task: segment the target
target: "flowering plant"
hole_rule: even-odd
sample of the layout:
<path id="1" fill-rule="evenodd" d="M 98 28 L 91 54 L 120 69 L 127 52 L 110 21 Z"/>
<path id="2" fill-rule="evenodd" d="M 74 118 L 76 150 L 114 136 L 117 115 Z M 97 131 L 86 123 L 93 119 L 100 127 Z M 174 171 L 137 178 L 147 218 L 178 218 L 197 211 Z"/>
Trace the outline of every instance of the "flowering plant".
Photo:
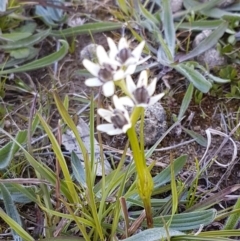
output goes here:
<path id="1" fill-rule="evenodd" d="M 117 135 L 122 133 L 126 133 L 129 139 L 138 176 L 137 183 L 139 194 L 143 202 L 146 213 L 148 227 L 153 227 L 153 223 L 150 200 L 153 187 L 153 179 L 147 166 L 143 149 L 138 140 L 135 128 L 136 122 L 147 106 L 152 105 L 161 99 L 165 95 L 163 93 L 153 96 L 156 86 L 157 78 L 153 79 L 148 86 L 148 75 L 146 70 L 142 71 L 139 76 L 137 84 L 135 84 L 131 76 L 135 71 L 137 66 L 145 62 L 150 57 L 140 58 L 145 44 L 144 40 L 132 51 L 126 38 L 122 37 L 117 46 L 111 38 L 107 38 L 110 51 L 108 54 L 102 46 L 97 47 L 96 52 L 98 63 L 94 63 L 87 59 L 83 59 L 83 65 L 94 77 L 88 79 L 84 82 L 88 86 L 102 86 L 102 91 L 105 97 L 113 96 L 112 100 L 115 108 L 110 107 L 109 110 L 103 109 L 101 108 L 97 111 L 100 116 L 108 122 L 107 124 L 101 124 L 97 126 L 97 130 L 104 132 L 110 135 Z M 115 93 L 115 88 L 117 85 L 125 96 L 118 97 Z M 125 106 L 126 106 L 133 107 L 130 115 Z"/>

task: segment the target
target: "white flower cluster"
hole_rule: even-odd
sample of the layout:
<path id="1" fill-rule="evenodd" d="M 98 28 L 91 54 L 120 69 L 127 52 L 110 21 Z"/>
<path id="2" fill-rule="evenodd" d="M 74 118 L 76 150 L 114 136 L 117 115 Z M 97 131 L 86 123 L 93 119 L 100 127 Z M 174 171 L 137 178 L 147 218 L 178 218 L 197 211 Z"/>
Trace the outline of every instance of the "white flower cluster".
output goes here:
<path id="1" fill-rule="evenodd" d="M 87 59 L 83 59 L 83 65 L 94 77 L 90 78 L 85 81 L 85 84 L 90 87 L 101 86 L 104 96 L 108 97 L 113 96 L 113 103 L 115 107 L 114 109 L 110 108 L 110 110 L 98 109 L 98 114 L 106 120 L 110 124 L 101 124 L 96 128 L 100 131 L 105 132 L 110 135 L 115 135 L 128 132 L 126 131 L 132 127 L 130 117 L 128 112 L 124 106 L 128 106 L 132 107 L 137 106 L 146 107 L 155 103 L 163 97 L 164 93 L 153 96 L 156 86 L 157 79 L 155 77 L 148 86 L 148 77 L 146 69 L 140 73 L 139 79 L 136 86 L 131 76 L 135 71 L 137 66 L 146 61 L 149 57 L 141 59 L 141 55 L 146 41 L 142 41 L 133 51 L 129 48 L 129 44 L 126 39 L 127 38 L 122 37 L 117 46 L 111 38 L 107 38 L 109 49 L 110 49 L 108 54 L 102 46 L 97 46 L 96 52 L 98 63 L 94 63 Z M 115 84 L 121 81 L 124 83 L 127 96 L 118 98 L 115 94 Z"/>

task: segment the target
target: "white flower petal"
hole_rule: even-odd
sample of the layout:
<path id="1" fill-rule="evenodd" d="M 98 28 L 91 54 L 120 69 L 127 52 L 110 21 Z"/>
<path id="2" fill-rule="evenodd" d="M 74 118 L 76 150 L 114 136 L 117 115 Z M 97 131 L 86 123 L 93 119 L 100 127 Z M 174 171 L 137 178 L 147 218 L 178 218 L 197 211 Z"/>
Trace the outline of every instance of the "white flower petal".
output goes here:
<path id="1" fill-rule="evenodd" d="M 103 83 L 96 77 L 92 78 L 89 78 L 85 80 L 85 85 L 89 86 L 90 87 L 101 86 Z"/>
<path id="2" fill-rule="evenodd" d="M 121 98 L 120 96 L 119 101 L 121 101 L 122 105 L 127 106 L 134 107 L 134 103 L 130 97 L 126 96 L 122 97 Z"/>
<path id="3" fill-rule="evenodd" d="M 138 80 L 137 87 L 138 88 L 143 86 L 147 87 L 148 79 L 147 71 L 145 70 L 141 72 Z"/>
<path id="4" fill-rule="evenodd" d="M 109 55 L 110 59 L 114 59 L 115 61 L 115 58 L 118 53 L 118 49 L 114 41 L 112 41 L 114 40 L 108 37 L 107 40 L 109 46 L 110 52 L 109 50 Z"/>
<path id="5" fill-rule="evenodd" d="M 132 55 L 136 58 L 137 62 L 139 60 L 143 50 L 145 43 L 145 41 L 143 41 L 132 51 Z"/>
<path id="6" fill-rule="evenodd" d="M 97 130 L 102 132 L 106 132 L 107 134 L 111 135 L 115 135 L 114 132 L 116 133 L 116 130 L 120 130 L 121 132 L 119 133 L 122 133 L 122 131 L 123 130 L 114 128 L 114 125 L 112 124 L 101 124 L 97 126 Z M 118 132 L 117 134 L 119 134 Z M 110 134 L 109 133 L 110 131 Z"/>
<path id="7" fill-rule="evenodd" d="M 138 58 L 137 60 L 134 56 L 132 57 L 130 57 L 125 61 L 124 66 L 136 65 L 137 61 L 138 63 Z"/>
<path id="8" fill-rule="evenodd" d="M 165 94 L 163 93 L 156 95 L 150 98 L 149 105 L 148 103 L 149 106 L 154 104 L 162 98 Z"/>
<path id="9" fill-rule="evenodd" d="M 130 65 L 126 68 L 125 73 L 125 75 L 130 75 L 134 74 L 134 73 L 136 69 L 137 65 Z"/>
<path id="10" fill-rule="evenodd" d="M 122 37 L 119 41 L 118 47 L 118 51 L 120 51 L 125 48 L 129 48 L 129 45 L 126 38 Z"/>
<path id="11" fill-rule="evenodd" d="M 104 65 L 102 64 L 105 63 L 111 64 L 111 62 L 109 58 L 107 53 L 103 47 L 104 46 L 98 45 L 96 51 L 97 57 L 100 65 Z"/>
<path id="12" fill-rule="evenodd" d="M 120 69 L 114 73 L 113 78 L 114 81 L 117 81 L 122 79 L 125 78 L 126 74 L 125 73 L 122 69 Z"/>
<path id="13" fill-rule="evenodd" d="M 149 96 L 152 96 L 154 93 L 156 88 L 157 78 L 154 78 L 150 84 L 148 85 L 147 89 Z"/>
<path id="14" fill-rule="evenodd" d="M 134 82 L 131 76 L 129 74 L 126 78 L 126 82 L 127 88 L 130 93 L 133 93 L 136 89 L 137 87 Z"/>
<path id="15" fill-rule="evenodd" d="M 121 110 L 125 112 L 128 112 L 126 110 L 121 102 L 121 100 L 120 102 L 118 96 L 114 95 L 113 98 L 113 102 L 116 109 Z"/>
<path id="16" fill-rule="evenodd" d="M 100 66 L 99 65 L 94 63 L 87 59 L 84 59 L 82 63 L 85 68 L 94 76 L 98 76 L 98 73 L 100 69 Z"/>
<path id="17" fill-rule="evenodd" d="M 111 123 L 112 112 L 109 110 L 104 109 L 100 108 L 97 110 L 97 113 L 103 118 L 110 123 Z"/>
<path id="18" fill-rule="evenodd" d="M 139 65 L 145 62 L 152 57 L 150 56 L 148 56 L 140 60 L 135 64 L 138 65 Z"/>
<path id="19" fill-rule="evenodd" d="M 123 133 L 123 130 L 118 128 L 116 129 L 109 129 L 107 133 L 109 135 L 118 135 Z"/>
<path id="20" fill-rule="evenodd" d="M 104 83 L 102 87 L 103 93 L 105 97 L 109 97 L 113 95 L 115 90 L 115 86 L 113 81 L 109 81 L 105 83 Z"/>

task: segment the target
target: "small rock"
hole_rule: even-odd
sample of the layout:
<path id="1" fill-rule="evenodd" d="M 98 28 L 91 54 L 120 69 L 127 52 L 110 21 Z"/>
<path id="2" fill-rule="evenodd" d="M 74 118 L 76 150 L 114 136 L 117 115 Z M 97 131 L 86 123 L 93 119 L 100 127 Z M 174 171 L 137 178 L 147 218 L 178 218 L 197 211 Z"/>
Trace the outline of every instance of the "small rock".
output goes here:
<path id="1" fill-rule="evenodd" d="M 158 102 L 153 105 L 146 108 L 145 110 L 144 129 L 144 143 L 146 146 L 150 146 L 155 144 L 161 136 L 167 129 L 166 114 L 164 109 L 161 104 Z M 139 135 L 140 131 L 140 120 L 136 125 L 136 131 Z"/>
<path id="2" fill-rule="evenodd" d="M 213 46 L 213 47 L 209 49 L 195 58 L 201 64 L 204 66 L 207 65 L 209 69 L 213 69 L 214 67 L 224 65 L 227 63 L 227 59 L 225 56 L 221 56 L 220 52 L 218 51 L 216 46 Z M 193 42 L 193 48 L 194 48 L 202 41 L 209 36 L 212 32 L 212 30 L 205 30 L 196 36 Z"/>
<path id="3" fill-rule="evenodd" d="M 171 0 L 171 8 L 173 13 L 177 12 L 182 9 L 183 5 L 183 0 Z"/>
<path id="4" fill-rule="evenodd" d="M 91 44 L 90 44 L 83 48 L 80 53 L 80 61 L 82 61 L 84 59 L 88 59 L 92 61 L 96 58 L 96 49 L 98 45 L 93 43 Z"/>

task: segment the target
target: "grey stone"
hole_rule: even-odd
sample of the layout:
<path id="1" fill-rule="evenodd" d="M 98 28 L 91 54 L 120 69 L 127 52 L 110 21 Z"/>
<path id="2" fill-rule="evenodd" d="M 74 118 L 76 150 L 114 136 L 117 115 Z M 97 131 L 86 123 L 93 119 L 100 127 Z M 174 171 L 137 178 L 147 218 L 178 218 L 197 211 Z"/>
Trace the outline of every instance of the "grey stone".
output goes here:
<path id="1" fill-rule="evenodd" d="M 145 146 L 149 146 L 154 145 L 161 136 L 167 129 L 166 114 L 165 110 L 159 102 L 158 102 L 153 105 L 146 108 L 145 110 L 144 129 L 144 142 Z M 139 135 L 140 131 L 140 121 L 138 121 L 136 125 L 136 131 Z"/>
<path id="2" fill-rule="evenodd" d="M 96 58 L 96 49 L 98 45 L 96 44 L 92 43 L 88 45 L 83 48 L 80 52 L 80 61 L 82 61 L 84 59 L 88 59 L 92 61 Z"/>
<path id="3" fill-rule="evenodd" d="M 183 5 L 183 0 L 171 0 L 171 8 L 173 13 L 177 12 L 182 9 Z"/>
<path id="4" fill-rule="evenodd" d="M 217 66 L 225 65 L 227 63 L 227 59 L 226 56 L 221 56 L 220 52 L 218 51 L 217 46 L 213 46 L 213 47 L 209 49 L 203 53 L 196 57 L 197 62 L 198 62 L 204 66 L 206 66 L 210 69 L 212 69 Z M 196 36 L 192 44 L 193 48 L 194 48 L 199 45 L 199 43 L 209 36 L 212 32 L 212 30 L 205 30 Z"/>

